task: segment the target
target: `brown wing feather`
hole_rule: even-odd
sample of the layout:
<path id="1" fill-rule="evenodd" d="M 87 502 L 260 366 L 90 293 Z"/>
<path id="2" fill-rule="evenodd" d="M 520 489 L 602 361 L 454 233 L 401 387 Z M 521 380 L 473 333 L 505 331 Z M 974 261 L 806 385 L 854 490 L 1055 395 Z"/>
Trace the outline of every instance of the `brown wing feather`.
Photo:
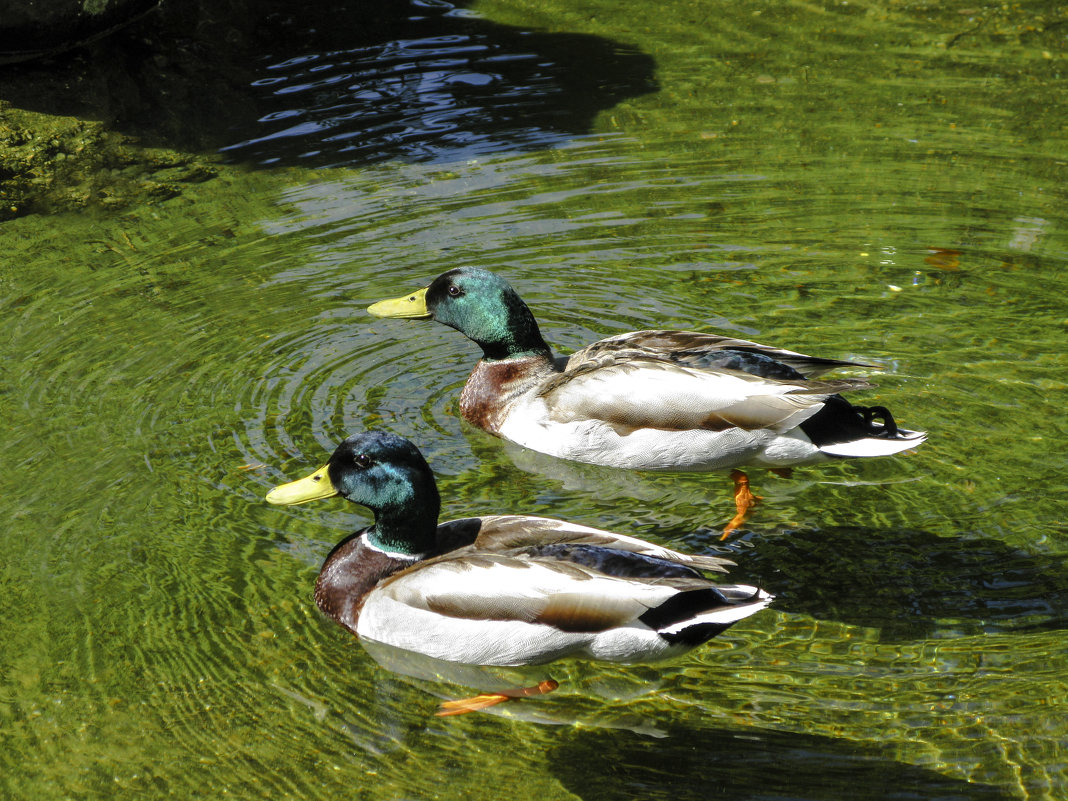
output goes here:
<path id="1" fill-rule="evenodd" d="M 542 545 L 561 544 L 590 545 L 643 554 L 708 571 L 727 572 L 727 567 L 735 565 L 733 561 L 721 557 L 685 554 L 636 538 L 553 519 L 518 515 L 481 517 L 481 527 L 473 548 L 482 551 L 501 553 Z"/>
<path id="2" fill-rule="evenodd" d="M 699 332 L 664 330 L 643 330 L 610 337 L 590 345 L 574 353 L 568 361 L 568 369 L 578 368 L 586 359 L 599 360 L 606 352 L 667 359 L 674 362 L 683 362 L 708 354 L 727 349 L 741 349 L 761 353 L 787 365 L 808 377 L 815 377 L 831 370 L 846 367 L 857 367 L 879 369 L 877 365 L 811 356 L 805 354 L 741 339 Z"/>

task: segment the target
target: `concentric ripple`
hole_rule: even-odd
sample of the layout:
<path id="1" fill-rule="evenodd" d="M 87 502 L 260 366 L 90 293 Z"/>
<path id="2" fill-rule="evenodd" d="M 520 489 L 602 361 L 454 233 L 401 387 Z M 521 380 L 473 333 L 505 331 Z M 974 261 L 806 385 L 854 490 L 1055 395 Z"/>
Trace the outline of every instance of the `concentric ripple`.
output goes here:
<path id="1" fill-rule="evenodd" d="M 322 461 L 342 438 L 357 431 L 382 426 L 417 440 L 428 440 L 427 431 L 453 437 L 458 427 L 453 407 L 462 381 L 447 384 L 436 392 L 412 375 L 412 343 L 378 334 L 361 310 L 351 309 L 303 333 L 276 336 L 263 345 L 256 355 L 263 366 L 263 379 L 247 387 L 248 395 L 238 400 L 237 411 L 244 416 L 244 434 L 236 444 L 247 449 L 248 460 L 276 465 L 297 457 L 305 463 Z"/>

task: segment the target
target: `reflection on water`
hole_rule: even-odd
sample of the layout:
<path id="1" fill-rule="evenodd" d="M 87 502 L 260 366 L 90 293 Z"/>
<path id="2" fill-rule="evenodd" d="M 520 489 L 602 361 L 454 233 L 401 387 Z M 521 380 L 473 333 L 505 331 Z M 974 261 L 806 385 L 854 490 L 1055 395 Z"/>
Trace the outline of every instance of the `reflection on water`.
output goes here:
<path id="1" fill-rule="evenodd" d="M 248 92 L 260 115 L 257 121 L 233 132 L 239 139 L 221 147 L 230 157 L 268 165 L 291 161 L 334 165 L 396 159 L 415 161 L 457 161 L 503 150 L 551 147 L 587 130 L 596 112 L 632 95 L 653 91 L 651 58 L 597 37 L 572 34 L 549 35 L 492 24 L 441 0 L 397 4 L 394 9 L 358 5 L 328 19 L 316 19 L 311 8 L 277 17 L 271 39 L 276 49 L 262 57 L 260 75 L 252 81 Z"/>
<path id="2" fill-rule="evenodd" d="M 597 115 L 622 101 L 657 91 L 654 60 L 642 50 L 599 35 L 568 32 L 547 33 L 530 24 L 513 26 L 493 22 L 466 8 L 468 0 L 331 1 L 295 3 L 284 0 L 189 1 L 162 4 L 158 12 L 90 50 L 74 52 L 57 63 L 32 63 L 0 75 L 0 95 L 17 107 L 61 115 L 106 116 L 116 128 L 152 144 L 197 151 L 219 150 L 232 161 L 261 166 L 363 165 L 380 161 L 457 162 L 491 153 L 547 149 L 588 133 Z M 121 152 L 104 163 L 121 171 L 130 159 Z"/>

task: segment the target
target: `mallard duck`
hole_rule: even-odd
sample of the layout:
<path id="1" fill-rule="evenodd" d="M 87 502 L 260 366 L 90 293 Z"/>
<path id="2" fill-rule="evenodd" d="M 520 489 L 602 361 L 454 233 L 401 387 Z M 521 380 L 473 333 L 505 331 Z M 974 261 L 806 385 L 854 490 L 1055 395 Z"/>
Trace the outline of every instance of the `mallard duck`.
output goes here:
<path id="1" fill-rule="evenodd" d="M 752 466 L 782 468 L 834 458 L 883 456 L 913 448 L 926 440 L 926 433 L 900 428 L 887 408 L 853 406 L 838 393 L 872 386 L 862 379 L 812 380 L 833 368 L 875 366 L 817 357 L 734 338 L 686 331 L 648 330 L 616 335 L 587 346 L 568 357 L 554 357 L 527 305 L 504 279 L 484 269 L 461 267 L 439 275 L 428 287 L 402 297 L 373 304 L 367 309 L 374 316 L 434 320 L 456 329 L 482 347 L 483 355 L 462 389 L 459 408 L 464 419 L 494 435 L 556 457 L 626 469 L 668 471 L 701 471 Z M 723 536 L 739 525 L 755 500 L 744 472 L 734 469 L 737 511 Z"/>
<path id="2" fill-rule="evenodd" d="M 272 504 L 296 504 L 337 495 L 371 509 L 375 524 L 342 540 L 327 556 L 315 585 L 315 601 L 322 611 L 356 636 L 449 662 L 498 666 L 537 665 L 572 656 L 616 662 L 641 662 L 669 658 L 692 649 L 767 606 L 773 597 L 756 587 L 713 583 L 701 571 L 722 571 L 733 562 L 712 556 L 688 555 L 639 539 L 555 519 L 518 515 L 493 515 L 438 523 L 440 499 L 432 472 L 419 450 L 402 436 L 370 431 L 344 439 L 321 469 L 302 479 L 272 489 L 265 499 Z M 453 703 L 446 711 L 466 711 L 499 702 L 513 694 L 497 693 Z M 525 694 L 556 689 L 552 680 L 514 694 Z"/>

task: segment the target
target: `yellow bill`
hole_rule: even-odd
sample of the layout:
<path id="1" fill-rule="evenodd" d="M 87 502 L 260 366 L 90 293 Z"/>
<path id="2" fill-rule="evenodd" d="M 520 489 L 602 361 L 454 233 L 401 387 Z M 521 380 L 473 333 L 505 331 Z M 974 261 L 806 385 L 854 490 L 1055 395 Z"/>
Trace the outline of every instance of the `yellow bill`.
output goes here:
<path id="1" fill-rule="evenodd" d="M 331 482 L 327 472 L 328 467 L 324 466 L 307 477 L 279 486 L 271 490 L 266 496 L 267 502 L 278 505 L 293 505 L 305 503 L 314 500 L 336 496 L 338 492 Z"/>
<path id="2" fill-rule="evenodd" d="M 411 294 L 395 299 L 385 300 L 375 303 L 368 307 L 368 312 L 375 316 L 387 318 L 422 319 L 429 319 L 431 315 L 427 308 L 425 299 L 427 288 L 423 288 Z"/>

